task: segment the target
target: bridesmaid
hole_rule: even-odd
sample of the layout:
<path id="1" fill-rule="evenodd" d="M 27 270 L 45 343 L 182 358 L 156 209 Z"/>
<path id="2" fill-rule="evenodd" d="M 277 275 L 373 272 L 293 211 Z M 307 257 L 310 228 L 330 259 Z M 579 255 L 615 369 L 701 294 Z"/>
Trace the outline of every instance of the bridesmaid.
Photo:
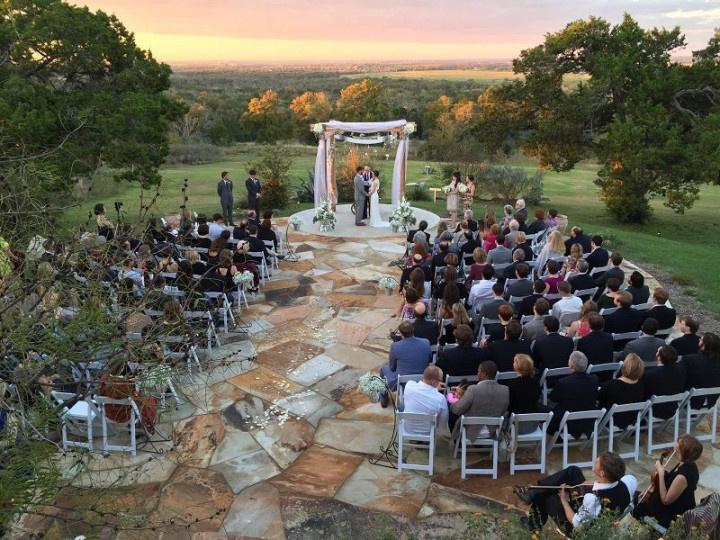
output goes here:
<path id="1" fill-rule="evenodd" d="M 459 171 L 452 172 L 452 179 L 448 187 L 446 199 L 446 205 L 451 221 L 451 227 L 455 226 L 457 222 L 457 215 L 459 199 L 459 192 L 458 187 L 461 182 L 461 175 Z"/>
<path id="2" fill-rule="evenodd" d="M 465 183 L 467 187 L 467 190 L 463 197 L 464 201 L 464 209 L 472 209 L 476 187 L 474 181 L 474 176 L 470 174 L 467 174 Z"/>

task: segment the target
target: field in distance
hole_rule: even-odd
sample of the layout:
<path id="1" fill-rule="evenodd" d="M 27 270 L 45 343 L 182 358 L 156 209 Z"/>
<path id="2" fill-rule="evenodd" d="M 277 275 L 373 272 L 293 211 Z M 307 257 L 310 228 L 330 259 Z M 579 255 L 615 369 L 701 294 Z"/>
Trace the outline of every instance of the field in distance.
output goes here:
<path id="1" fill-rule="evenodd" d="M 516 74 L 509 70 L 465 69 L 431 69 L 429 70 L 410 70 L 383 72 L 370 72 L 344 75 L 344 77 L 356 79 L 373 78 L 412 79 L 427 79 L 463 81 L 461 80 L 483 81 L 489 84 L 496 84 L 513 80 L 522 79 L 522 75 Z M 579 81 L 588 79 L 587 75 L 576 75 L 572 74 L 565 77 L 565 83 L 574 86 Z"/>

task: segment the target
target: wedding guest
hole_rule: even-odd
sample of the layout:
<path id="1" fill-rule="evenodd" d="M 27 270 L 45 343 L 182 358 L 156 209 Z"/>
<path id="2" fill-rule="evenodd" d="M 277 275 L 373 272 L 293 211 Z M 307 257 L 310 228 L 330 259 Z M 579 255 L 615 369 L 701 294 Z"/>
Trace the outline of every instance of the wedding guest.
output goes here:
<path id="1" fill-rule="evenodd" d="M 657 320 L 660 329 L 666 329 L 674 327 L 676 320 L 676 311 L 672 308 L 667 307 L 666 303 L 669 301 L 669 295 L 666 289 L 659 287 L 653 290 L 651 301 L 654 305 L 651 309 L 645 312 L 643 316 L 645 318 L 653 318 Z"/>
<path id="2" fill-rule="evenodd" d="M 442 392 L 444 385 L 442 381 L 443 377 L 443 371 L 435 365 L 426 366 L 421 381 L 408 381 L 405 386 L 403 397 L 404 412 L 431 415 L 436 415 L 436 426 L 442 428 L 446 425 L 448 418 L 448 409 L 445 397 Z M 429 435 L 429 427 L 423 424 L 416 426 L 411 422 L 407 422 L 407 429 L 414 434 L 423 435 Z"/>
<path id="3" fill-rule="evenodd" d="M 443 303 L 443 315 L 450 315 L 441 319 L 441 324 L 443 324 L 442 333 L 439 341 L 440 345 L 445 345 L 455 343 L 456 337 L 455 330 L 461 326 L 466 326 L 474 331 L 474 325 L 461 301 L 457 301 L 451 305 L 449 312 L 444 310 L 445 303 Z M 448 324 L 446 321 L 450 321 Z"/>
<path id="4" fill-rule="evenodd" d="M 414 320 L 414 313 L 416 305 L 423 302 L 421 297 L 416 290 L 410 287 L 406 287 L 403 300 L 398 307 L 397 311 L 391 317 L 396 317 L 400 316 L 403 320 Z"/>
<path id="5" fill-rule="evenodd" d="M 522 217 L 523 221 L 527 221 L 527 210 L 525 200 L 522 198 L 516 200 L 515 207 L 515 216 L 517 220 L 518 216 Z"/>
<path id="6" fill-rule="evenodd" d="M 481 344 L 486 348 L 492 341 L 500 341 L 504 339 L 506 334 L 506 328 L 513 320 L 513 310 L 511 306 L 507 304 L 502 304 L 497 309 L 497 323 L 488 324 L 485 326 L 486 332 L 486 337 Z"/>
<path id="7" fill-rule="evenodd" d="M 587 300 L 582 305 L 579 319 L 573 322 L 567 330 L 566 335 L 572 338 L 576 337 L 581 338 L 589 334 L 593 330 L 590 326 L 590 317 L 594 314 L 598 314 L 598 306 L 593 300 Z M 602 321 L 602 325 L 604 328 L 604 320 L 601 316 Z"/>
<path id="8" fill-rule="evenodd" d="M 457 217 L 459 198 L 459 186 L 461 183 L 461 175 L 459 171 L 454 171 L 452 174 L 452 178 L 450 182 L 446 196 L 446 205 L 452 225 L 454 226 L 457 221 Z"/>
<path id="9" fill-rule="evenodd" d="M 458 401 L 451 406 L 451 411 L 456 418 L 462 415 L 473 416 L 485 416 L 496 417 L 505 415 L 509 404 L 509 389 L 505 386 L 498 384 L 495 378 L 497 371 L 497 366 L 491 361 L 482 361 L 478 370 L 479 383 L 468 387 Z M 479 435 L 482 426 L 469 426 L 467 435 L 472 441 Z M 456 428 L 452 433 L 455 438 L 458 434 Z M 460 426 L 458 421 L 454 427 Z"/>
<path id="10" fill-rule="evenodd" d="M 644 392 L 644 385 L 642 379 L 644 372 L 644 365 L 642 359 L 633 352 L 624 357 L 620 378 L 605 381 L 601 386 L 598 395 L 599 406 L 608 410 L 615 404 L 620 405 L 645 401 Z M 622 429 L 636 422 L 637 413 L 633 412 L 615 414 L 614 421 L 616 426 Z"/>
<path id="11" fill-rule="evenodd" d="M 453 333 L 453 342 L 457 342 L 457 347 L 447 348 L 443 348 L 436 364 L 447 375 L 455 376 L 468 375 L 473 375 L 477 373 L 479 365 L 486 357 L 485 353 L 482 349 L 473 346 L 474 335 L 472 330 L 467 324 L 461 324 L 454 328 Z"/>
<path id="12" fill-rule="evenodd" d="M 644 277 L 639 271 L 633 271 L 628 280 L 629 284 L 625 290 L 631 294 L 633 298 L 633 305 L 643 304 L 648 302 L 649 296 L 650 295 L 649 288 L 644 282 Z"/>
<path id="13" fill-rule="evenodd" d="M 506 301 L 504 297 L 504 286 L 502 282 L 496 281 L 491 288 L 492 296 L 488 299 L 482 301 L 476 308 L 479 318 L 493 319 L 497 319 L 497 315 L 499 307 L 505 305 L 514 310 L 513 306 Z"/>
<path id="14" fill-rule="evenodd" d="M 547 225 L 545 221 L 545 212 L 541 209 L 537 209 L 534 213 L 535 220 L 528 226 L 527 234 L 535 234 L 540 232 L 547 228 Z"/>
<path id="15" fill-rule="evenodd" d="M 521 250 L 524 254 L 524 261 L 528 262 L 534 260 L 534 254 L 531 247 L 527 242 L 526 235 L 523 231 L 518 231 L 518 234 L 516 238 L 516 242 L 515 251 Z"/>
<path id="16" fill-rule="evenodd" d="M 559 294 L 558 289 L 558 284 L 564 281 L 564 276 L 560 272 L 560 265 L 556 260 L 552 259 L 546 265 L 547 275 L 542 278 L 548 286 L 548 294 Z M 555 301 L 550 301 L 552 305 Z"/>
<path id="17" fill-rule="evenodd" d="M 591 240 L 589 236 L 585 235 L 582 228 L 578 226 L 572 226 L 571 231 L 570 238 L 564 242 L 565 246 L 565 256 L 570 255 L 570 251 L 573 244 L 577 243 L 580 244 L 584 253 L 590 253 L 592 248 L 591 247 Z"/>
<path id="18" fill-rule="evenodd" d="M 623 261 L 623 257 L 620 253 L 616 251 L 610 257 L 611 268 L 610 268 L 605 272 L 601 273 L 595 280 L 595 285 L 599 288 L 598 295 L 600 294 L 606 285 L 608 279 L 613 278 L 617 278 L 622 284 L 624 281 L 624 272 L 621 267 Z"/>
<path id="19" fill-rule="evenodd" d="M 492 287 L 496 282 L 494 268 L 488 264 L 483 269 L 483 276 L 481 280 L 472 285 L 468 297 L 467 302 L 468 306 L 474 310 L 482 302 L 492 298 Z"/>
<path id="20" fill-rule="evenodd" d="M 620 291 L 615 298 L 615 303 L 616 311 L 608 315 L 604 315 L 605 319 L 605 330 L 609 333 L 620 333 L 635 332 L 639 330 L 642 322 L 642 315 L 638 310 L 632 309 L 632 296 L 624 291 Z M 627 342 L 620 340 L 615 342 L 615 346 L 621 350 Z"/>
<path id="21" fill-rule="evenodd" d="M 452 309 L 456 303 L 460 303 L 461 300 L 459 288 L 456 283 L 448 282 L 444 288 L 442 299 L 439 310 L 439 318 L 440 320 L 453 318 L 453 313 Z"/>
<path id="22" fill-rule="evenodd" d="M 468 224 L 468 228 L 472 233 L 477 233 L 479 228 L 478 225 L 478 221 L 473 219 L 474 214 L 472 208 L 466 208 L 464 211 L 464 219 Z M 470 185 L 468 185 L 468 192 L 470 192 Z M 473 185 L 473 195 L 474 193 L 474 183 Z"/>
<path id="23" fill-rule="evenodd" d="M 528 278 L 530 271 L 530 267 L 523 262 L 519 262 L 515 268 L 515 272 L 513 278 L 515 282 L 506 282 L 507 289 L 505 293 L 507 298 L 514 297 L 519 297 L 523 298 L 529 296 L 533 293 L 533 284 Z"/>
<path id="24" fill-rule="evenodd" d="M 574 349 L 574 343 L 572 339 L 559 334 L 560 327 L 558 319 L 548 314 L 543 320 L 546 335 L 535 341 L 532 347 L 532 356 L 537 369 L 565 367 L 571 354 Z"/>
<path id="25" fill-rule="evenodd" d="M 593 410 L 597 408 L 598 388 L 598 380 L 596 376 L 587 373 L 588 360 L 584 353 L 575 351 L 570 354 L 566 365 L 571 369 L 572 374 L 559 379 L 547 398 L 556 404 L 553 410 L 553 417 L 548 427 L 548 433 L 553 434 L 557 431 L 560 423 L 566 411 L 574 412 L 588 410 Z M 568 431 L 574 438 L 578 438 L 583 434 L 589 437 L 593 429 L 593 420 L 577 420 L 568 424 Z"/>
<path id="26" fill-rule="evenodd" d="M 447 232 L 448 228 L 448 223 L 445 221 L 439 221 L 437 228 L 437 233 L 435 238 L 433 242 L 433 251 L 436 250 L 441 240 L 443 233 Z"/>
<path id="27" fill-rule="evenodd" d="M 597 300 L 598 310 L 615 308 L 615 299 L 621 291 L 620 290 L 621 283 L 618 279 L 613 277 L 608 279 L 606 283 L 606 292 Z"/>
<path id="28" fill-rule="evenodd" d="M 533 282 L 533 294 L 523 299 L 519 304 L 518 311 L 520 316 L 533 315 L 533 307 L 537 300 L 544 297 L 548 290 L 548 286 L 545 281 L 541 279 L 538 279 Z"/>
<path id="29" fill-rule="evenodd" d="M 596 313 L 591 313 L 588 318 L 589 332 L 580 339 L 577 343 L 577 350 L 584 353 L 588 358 L 589 362 L 593 365 L 608 363 L 614 361 L 614 344 L 612 336 L 604 331 L 605 320 Z"/>
<path id="30" fill-rule="evenodd" d="M 278 239 L 276 234 L 272 227 L 271 219 L 263 219 L 258 230 L 258 238 L 263 241 L 273 241 L 273 248 L 277 253 L 278 247 Z"/>
<path id="31" fill-rule="evenodd" d="M 594 280 L 589 275 L 589 266 L 587 261 L 580 259 L 577 264 L 576 269 L 572 276 L 566 277 L 571 286 L 573 293 L 583 290 L 594 289 L 595 287 Z M 582 295 L 581 298 L 584 301 L 590 300 L 592 295 Z"/>
<path id="32" fill-rule="evenodd" d="M 472 287 L 474 281 L 482 279 L 483 274 L 483 270 L 486 264 L 486 253 L 482 248 L 476 247 L 473 251 L 473 263 L 470 267 L 470 270 L 466 279 L 466 288 L 469 289 Z"/>
<path id="33" fill-rule="evenodd" d="M 399 290 L 403 291 L 409 279 L 411 273 L 414 269 L 418 268 L 422 270 L 425 277 L 424 281 L 427 282 L 432 281 L 433 275 L 429 265 L 421 253 L 415 253 L 411 258 L 411 263 L 404 269 L 400 279 Z"/>
<path id="34" fill-rule="evenodd" d="M 94 212 L 97 228 L 97 235 L 104 237 L 108 241 L 114 239 L 114 224 L 106 217 L 104 204 L 99 203 L 94 206 Z"/>
<path id="35" fill-rule="evenodd" d="M 598 267 L 603 267 L 608 264 L 609 254 L 607 250 L 602 247 L 603 241 L 603 237 L 599 235 L 594 235 L 591 239 L 591 250 L 586 259 L 591 270 Z"/>
<path id="36" fill-rule="evenodd" d="M 198 225 L 198 229 L 197 238 L 194 240 L 193 245 L 194 247 L 208 250 L 211 247 L 212 241 L 208 236 L 209 232 L 209 226 L 206 222 Z"/>
<path id="37" fill-rule="evenodd" d="M 179 230 L 183 231 L 194 228 L 195 223 L 193 215 L 191 209 L 188 207 L 183 205 L 181 208 L 181 212 L 179 224 Z"/>
<path id="38" fill-rule="evenodd" d="M 224 219 L 222 214 L 217 213 L 212 216 L 212 221 L 209 225 L 208 237 L 212 241 L 218 239 L 223 231 L 225 230 L 224 225 Z"/>
<path id="39" fill-rule="evenodd" d="M 573 243 L 570 248 L 570 252 L 564 263 L 564 272 L 567 276 L 567 274 L 574 273 L 577 269 L 578 262 L 582 260 L 583 254 L 583 250 L 582 245 L 578 243 Z"/>
<path id="40" fill-rule="evenodd" d="M 414 320 L 413 324 L 414 334 L 417 337 L 427 339 L 430 343 L 431 347 L 438 344 L 439 332 L 438 324 L 434 321 L 429 321 L 426 319 L 427 309 L 426 305 L 422 302 L 415 303 L 414 312 Z"/>
<path id="41" fill-rule="evenodd" d="M 685 389 L 696 388 L 709 388 L 720 387 L 720 337 L 713 333 L 706 333 L 700 338 L 699 347 L 699 352 L 683 356 L 682 362 L 686 377 Z M 703 397 L 696 397 L 691 400 L 692 408 L 713 407 L 718 398 L 717 394 Z"/>
<path id="42" fill-rule="evenodd" d="M 546 218 L 545 223 L 547 227 L 548 228 L 554 228 L 558 226 L 557 215 L 558 217 L 558 211 L 555 209 L 549 209 L 548 211 L 548 215 Z"/>
<path id="43" fill-rule="evenodd" d="M 671 341 L 670 344 L 681 356 L 698 353 L 699 347 L 700 337 L 698 336 L 699 324 L 697 320 L 691 316 L 686 315 L 679 318 L 680 324 L 680 330 L 683 334 L 682 336 Z"/>
<path id="44" fill-rule="evenodd" d="M 638 355 L 644 362 L 651 363 L 655 360 L 657 350 L 665 344 L 664 340 L 654 336 L 658 329 L 658 324 L 655 319 L 649 318 L 643 321 L 641 325 L 641 334 L 639 338 L 630 341 L 624 346 L 623 355 L 634 353 Z"/>
<path id="45" fill-rule="evenodd" d="M 509 402 L 508 413 L 523 414 L 530 414 L 539 412 L 538 405 L 541 392 L 541 388 L 538 380 L 535 376 L 535 369 L 532 359 L 526 354 L 516 354 L 513 360 L 513 369 L 519 376 L 514 379 L 507 379 L 500 382 L 509 388 Z M 519 433 L 522 434 L 533 432 L 538 427 L 532 423 L 526 422 L 519 425 Z"/>
<path id="46" fill-rule="evenodd" d="M 540 298 L 533 304 L 533 319 L 523 325 L 523 329 L 522 338 L 530 343 L 545 336 L 544 317 L 549 314 L 550 304 L 545 298 Z"/>
<path id="47" fill-rule="evenodd" d="M 486 232 L 483 241 L 483 249 L 488 253 L 497 246 L 496 237 L 501 234 L 501 227 L 497 224 L 493 224 Z"/>
<path id="48" fill-rule="evenodd" d="M 501 224 L 501 230 L 508 227 L 511 220 L 514 219 L 514 210 L 512 205 L 506 204 L 503 208 L 503 220 Z"/>
<path id="49" fill-rule="evenodd" d="M 644 386 L 644 398 L 648 399 L 654 395 L 661 396 L 678 394 L 685 390 L 685 371 L 677 363 L 677 352 L 671 346 L 661 346 L 656 353 L 657 367 L 648 371 L 643 378 Z M 653 405 L 653 414 L 656 418 L 669 419 L 677 412 L 678 403 L 662 403 Z"/>
<path id="50" fill-rule="evenodd" d="M 505 244 L 510 250 L 514 250 L 516 246 L 517 242 L 517 237 L 519 233 L 519 224 L 517 220 L 514 219 L 510 221 L 508 227 L 508 231 L 505 235 Z"/>
<path id="51" fill-rule="evenodd" d="M 467 189 L 466 193 L 463 196 L 464 208 L 467 210 L 472 208 L 473 203 L 476 189 L 474 176 L 470 174 L 467 174 L 465 182 Z M 469 216 L 472 217 L 472 214 Z"/>
<path id="52" fill-rule="evenodd" d="M 541 250 L 537 258 L 536 267 L 538 274 L 541 275 L 544 271 L 546 265 L 550 259 L 562 257 L 564 256 L 564 244 L 562 234 L 556 230 L 549 234 L 548 239 L 546 243 Z"/>
<path id="53" fill-rule="evenodd" d="M 421 220 L 418 225 L 418 229 L 411 229 L 408 233 L 407 238 L 407 242 L 415 242 L 414 238 L 417 232 L 422 232 L 426 239 L 426 244 L 430 244 L 430 234 L 426 231 L 428 226 L 427 221 Z"/>
<path id="54" fill-rule="evenodd" d="M 413 326 L 409 321 L 402 321 L 398 329 L 402 339 L 391 344 L 387 363 L 381 368 L 380 373 L 388 381 L 388 386 L 392 391 L 397 388 L 398 376 L 422 373 L 431 361 L 432 354 L 429 340 L 415 337 Z M 381 399 L 381 407 L 386 408 L 389 402 L 388 394 L 382 394 Z"/>
<path id="55" fill-rule="evenodd" d="M 510 321 L 505 328 L 505 336 L 503 340 L 495 340 L 488 343 L 487 352 L 488 358 L 494 362 L 500 372 L 513 371 L 513 361 L 517 355 L 530 355 L 530 343 L 522 339 L 522 328 L 519 322 L 515 321 Z"/>

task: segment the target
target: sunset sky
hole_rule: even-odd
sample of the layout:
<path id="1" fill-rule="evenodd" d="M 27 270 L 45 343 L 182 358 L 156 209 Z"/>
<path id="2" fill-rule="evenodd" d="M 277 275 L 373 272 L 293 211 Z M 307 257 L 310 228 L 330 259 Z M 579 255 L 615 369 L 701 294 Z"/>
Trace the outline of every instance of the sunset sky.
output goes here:
<path id="1" fill-rule="evenodd" d="M 645 27 L 680 25 L 686 35 L 689 46 L 685 54 L 706 44 L 716 26 L 720 26 L 720 0 L 501 0 L 253 0 L 75 0 L 76 4 L 116 14 L 135 35 L 139 45 L 150 49 L 157 58 L 169 63 L 202 62 L 280 62 L 309 63 L 353 61 L 508 59 L 515 57 L 522 49 L 540 43 L 545 33 L 559 30 L 570 20 L 596 15 L 617 23 L 627 10 Z"/>

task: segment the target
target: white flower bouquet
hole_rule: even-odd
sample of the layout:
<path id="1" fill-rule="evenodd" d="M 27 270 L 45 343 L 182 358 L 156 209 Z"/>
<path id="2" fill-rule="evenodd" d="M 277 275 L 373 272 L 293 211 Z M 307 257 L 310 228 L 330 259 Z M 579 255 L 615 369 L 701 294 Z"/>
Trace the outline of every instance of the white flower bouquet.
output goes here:
<path id="1" fill-rule="evenodd" d="M 449 193 L 451 190 L 451 186 L 449 185 L 447 185 L 442 188 L 442 189 L 445 194 Z"/>
<path id="2" fill-rule="evenodd" d="M 324 199 L 316 210 L 315 215 L 313 218 L 313 223 L 320 223 L 320 230 L 324 232 L 334 230 L 336 222 L 336 216 L 332 209 L 330 201 L 326 199 Z"/>
<path id="3" fill-rule="evenodd" d="M 409 135 L 415 132 L 416 130 L 416 124 L 413 122 L 409 122 L 404 126 L 403 130 L 405 134 L 405 135 Z"/>
<path id="4" fill-rule="evenodd" d="M 245 270 L 245 271 L 237 273 L 233 277 L 233 281 L 236 285 L 240 285 L 244 288 L 254 281 L 254 276 L 250 271 Z"/>
<path id="5" fill-rule="evenodd" d="M 384 377 L 373 374 L 369 372 L 362 375 L 359 379 L 358 386 L 358 390 L 370 398 L 372 402 L 377 402 L 382 394 L 387 391 L 387 381 Z"/>
<path id="6" fill-rule="evenodd" d="M 289 218 L 288 223 L 292 226 L 295 231 L 299 230 L 301 223 L 302 225 L 302 221 L 298 216 L 294 215 Z"/>
<path id="7" fill-rule="evenodd" d="M 462 183 L 458 184 L 458 192 L 461 194 L 465 194 L 467 191 L 468 190 L 467 185 L 466 185 Z"/>
<path id="8" fill-rule="evenodd" d="M 415 223 L 415 217 L 412 208 L 406 199 L 403 197 L 397 208 L 390 217 L 391 226 L 394 222 L 407 230 L 411 226 Z"/>
<path id="9" fill-rule="evenodd" d="M 314 123 L 312 127 L 312 131 L 317 135 L 322 134 L 324 130 L 323 124 L 321 123 Z"/>
<path id="10" fill-rule="evenodd" d="M 378 282 L 379 286 L 384 289 L 393 289 L 399 285 L 397 279 L 391 276 L 383 276 Z"/>

